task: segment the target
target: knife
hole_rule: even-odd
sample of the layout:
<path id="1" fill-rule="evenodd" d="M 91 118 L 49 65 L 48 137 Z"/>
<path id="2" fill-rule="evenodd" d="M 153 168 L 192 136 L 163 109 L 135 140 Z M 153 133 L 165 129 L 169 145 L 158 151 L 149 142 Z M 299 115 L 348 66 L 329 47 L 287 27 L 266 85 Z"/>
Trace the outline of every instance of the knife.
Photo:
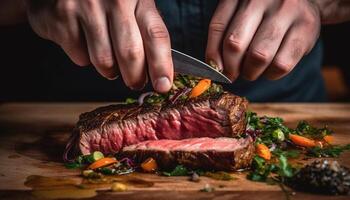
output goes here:
<path id="1" fill-rule="evenodd" d="M 174 67 L 175 72 L 182 74 L 195 76 L 203 78 L 207 78 L 217 82 L 226 83 L 231 83 L 233 82 L 220 72 L 215 69 L 209 65 L 199 60 L 188 55 L 173 49 L 170 51 L 172 52 L 172 56 Z"/>

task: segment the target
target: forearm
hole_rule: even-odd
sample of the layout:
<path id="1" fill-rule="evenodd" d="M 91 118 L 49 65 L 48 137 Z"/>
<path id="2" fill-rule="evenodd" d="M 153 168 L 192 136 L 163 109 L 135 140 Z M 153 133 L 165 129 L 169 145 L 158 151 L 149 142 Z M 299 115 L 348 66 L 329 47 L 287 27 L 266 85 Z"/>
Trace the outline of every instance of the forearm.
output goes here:
<path id="1" fill-rule="evenodd" d="M 350 20 L 350 0 L 311 0 L 319 7 L 321 18 L 322 25 L 323 24 L 332 24 L 344 22 Z"/>
<path id="2" fill-rule="evenodd" d="M 24 5 L 24 0 L 1 0 L 0 3 L 0 26 L 11 25 L 17 24 L 26 20 L 26 15 Z"/>

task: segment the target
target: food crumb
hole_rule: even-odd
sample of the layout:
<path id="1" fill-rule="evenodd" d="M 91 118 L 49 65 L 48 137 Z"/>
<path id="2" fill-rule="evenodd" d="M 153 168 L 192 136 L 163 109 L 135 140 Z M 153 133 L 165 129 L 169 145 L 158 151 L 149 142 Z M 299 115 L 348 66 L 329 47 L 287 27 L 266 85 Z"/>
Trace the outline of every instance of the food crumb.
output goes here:
<path id="1" fill-rule="evenodd" d="M 125 184 L 119 183 L 113 183 L 111 187 L 111 190 L 115 192 L 122 192 L 127 190 L 127 186 Z"/>
<path id="2" fill-rule="evenodd" d="M 200 180 L 200 179 L 199 175 L 195 172 L 191 175 L 190 180 L 190 181 L 197 182 L 201 181 Z"/>
<path id="3" fill-rule="evenodd" d="M 213 192 L 214 190 L 213 186 L 212 188 L 208 183 L 206 184 L 205 185 L 200 191 L 203 192 Z"/>

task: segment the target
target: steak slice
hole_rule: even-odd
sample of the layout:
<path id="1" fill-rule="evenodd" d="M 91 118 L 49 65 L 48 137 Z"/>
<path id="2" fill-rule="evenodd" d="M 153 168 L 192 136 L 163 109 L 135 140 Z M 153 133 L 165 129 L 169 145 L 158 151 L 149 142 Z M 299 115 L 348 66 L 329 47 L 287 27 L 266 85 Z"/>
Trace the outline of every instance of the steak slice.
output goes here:
<path id="1" fill-rule="evenodd" d="M 134 159 L 137 163 L 141 163 L 150 157 L 156 160 L 158 165 L 162 169 L 171 169 L 180 164 L 193 169 L 216 170 L 234 171 L 235 170 L 249 167 L 254 153 L 254 147 L 252 139 L 250 137 L 237 139 L 225 137 L 212 139 L 214 138 L 202 137 L 204 138 L 193 138 L 181 140 L 165 140 L 167 139 L 160 140 L 146 141 L 136 144 L 130 146 L 124 147 L 121 153 L 121 157 L 126 157 Z"/>
<path id="2" fill-rule="evenodd" d="M 128 105 L 124 104 L 112 105 L 98 108 L 93 111 L 81 114 L 80 118 L 66 147 L 64 157 L 66 161 L 69 155 L 88 154 L 94 151 L 100 151 L 105 154 L 116 153 L 125 146 L 127 146 L 149 140 L 170 139 L 175 140 L 199 137 L 209 137 L 213 138 L 220 137 L 234 137 L 245 131 L 245 112 L 247 107 L 248 101 L 244 98 L 225 92 L 215 96 L 201 97 L 185 101 L 181 101 L 174 104 L 167 104 L 151 106 L 140 106 L 136 104 Z"/>

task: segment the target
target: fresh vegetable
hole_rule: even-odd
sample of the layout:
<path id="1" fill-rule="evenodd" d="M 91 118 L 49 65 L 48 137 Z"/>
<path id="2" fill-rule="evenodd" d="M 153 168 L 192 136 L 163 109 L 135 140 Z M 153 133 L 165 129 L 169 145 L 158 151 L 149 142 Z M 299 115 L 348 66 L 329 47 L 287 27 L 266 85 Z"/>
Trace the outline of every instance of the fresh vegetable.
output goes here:
<path id="1" fill-rule="evenodd" d="M 189 97 L 192 98 L 200 96 L 200 95 L 210 88 L 211 82 L 211 80 L 209 79 L 203 79 L 201 80 L 200 80 L 198 84 L 192 89 L 190 94 Z"/>
<path id="2" fill-rule="evenodd" d="M 187 176 L 189 174 L 189 170 L 185 167 L 182 165 L 177 165 L 172 171 L 168 172 L 162 172 L 163 175 L 168 176 Z"/>
<path id="3" fill-rule="evenodd" d="M 272 180 L 272 173 L 277 174 L 279 179 L 280 180 L 291 177 L 295 174 L 296 170 L 296 168 L 292 167 L 288 162 L 288 160 L 286 156 L 281 154 L 282 155 L 279 155 L 276 162 L 269 162 L 262 158 L 258 156 L 253 157 L 252 169 L 250 173 L 248 174 L 247 178 L 253 181 L 267 181 L 268 179 Z"/>
<path id="4" fill-rule="evenodd" d="M 299 146 L 306 147 L 315 147 L 316 145 L 316 141 L 299 135 L 293 134 L 289 134 L 289 139 L 295 144 Z"/>
<path id="5" fill-rule="evenodd" d="M 265 159 L 266 160 L 270 160 L 271 158 L 271 153 L 268 147 L 264 144 L 257 144 L 256 147 L 256 151 L 257 155 Z"/>
<path id="6" fill-rule="evenodd" d="M 311 126 L 308 122 L 304 121 L 300 121 L 298 124 L 296 129 L 295 130 L 296 133 L 305 137 L 310 138 L 314 140 L 322 140 L 326 135 L 330 135 L 334 132 L 331 130 L 327 128 L 329 127 L 326 126 L 322 128 L 318 128 Z"/>
<path id="7" fill-rule="evenodd" d="M 327 146 L 323 148 L 317 146 L 309 149 L 307 150 L 307 154 L 308 156 L 317 157 L 337 157 L 343 152 L 347 150 L 350 150 L 350 144 L 342 146 Z"/>
<path id="8" fill-rule="evenodd" d="M 333 143 L 334 139 L 334 137 L 330 135 L 327 135 L 323 137 L 323 140 L 329 144 Z"/>
<path id="9" fill-rule="evenodd" d="M 141 164 L 141 168 L 146 172 L 153 172 L 157 170 L 158 168 L 156 161 L 151 157 L 147 159 Z"/>
<path id="10" fill-rule="evenodd" d="M 137 102 L 137 100 L 133 98 L 128 98 L 125 100 L 125 104 L 133 104 Z"/>
<path id="11" fill-rule="evenodd" d="M 109 165 L 119 162 L 114 158 L 107 157 L 100 159 L 88 166 L 88 169 L 92 169 L 93 170 L 99 168 L 104 167 L 108 165 Z"/>
<path id="12" fill-rule="evenodd" d="M 85 157 L 85 158 L 88 163 L 92 163 L 103 158 L 104 158 L 104 157 L 103 153 L 99 151 L 96 151 L 91 154 L 86 156 Z"/>
<path id="13" fill-rule="evenodd" d="M 84 177 L 88 177 L 91 173 L 95 173 L 94 172 L 93 170 L 84 170 L 83 169 L 82 174 Z"/>
<path id="14" fill-rule="evenodd" d="M 113 183 L 111 187 L 111 190 L 115 192 L 122 192 L 127 190 L 127 186 L 125 184 L 121 183 Z"/>

